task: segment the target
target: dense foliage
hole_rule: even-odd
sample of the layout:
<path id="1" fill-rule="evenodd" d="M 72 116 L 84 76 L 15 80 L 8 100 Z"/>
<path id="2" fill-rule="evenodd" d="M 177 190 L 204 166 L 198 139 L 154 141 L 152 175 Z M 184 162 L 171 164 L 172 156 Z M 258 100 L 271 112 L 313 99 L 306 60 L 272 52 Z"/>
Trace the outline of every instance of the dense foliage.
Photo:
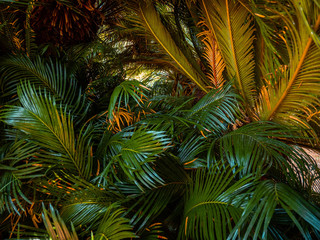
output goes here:
<path id="1" fill-rule="evenodd" d="M 73 240 L 78 239 L 195 239 L 320 239 L 320 197 L 316 190 L 320 171 L 312 157 L 305 152 L 306 147 L 317 150 L 319 146 L 320 51 L 319 47 L 320 5 L 317 0 L 284 0 L 279 2 L 264 0 L 196 0 L 50 1 L 0 1 L 0 83 L 1 88 L 0 109 L 0 238 Z M 47 17 L 54 13 L 53 21 Z"/>

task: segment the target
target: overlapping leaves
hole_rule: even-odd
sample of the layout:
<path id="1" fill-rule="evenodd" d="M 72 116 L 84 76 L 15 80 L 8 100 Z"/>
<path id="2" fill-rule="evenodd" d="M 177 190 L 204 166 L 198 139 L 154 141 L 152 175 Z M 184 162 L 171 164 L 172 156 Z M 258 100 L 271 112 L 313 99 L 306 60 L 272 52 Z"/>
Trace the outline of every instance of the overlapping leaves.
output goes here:
<path id="1" fill-rule="evenodd" d="M 22 84 L 18 91 L 18 95 L 22 106 L 8 106 L 1 111 L 1 119 L 8 124 L 13 126 L 29 135 L 33 142 L 44 149 L 39 158 L 51 164 L 55 167 L 60 167 L 71 171 L 75 171 L 80 176 L 87 179 L 91 175 L 92 161 L 92 157 L 90 153 L 91 149 L 89 131 L 82 130 L 77 138 L 73 126 L 72 116 L 64 109 L 57 106 L 55 99 L 45 89 L 42 93 L 38 91 L 30 84 Z"/>

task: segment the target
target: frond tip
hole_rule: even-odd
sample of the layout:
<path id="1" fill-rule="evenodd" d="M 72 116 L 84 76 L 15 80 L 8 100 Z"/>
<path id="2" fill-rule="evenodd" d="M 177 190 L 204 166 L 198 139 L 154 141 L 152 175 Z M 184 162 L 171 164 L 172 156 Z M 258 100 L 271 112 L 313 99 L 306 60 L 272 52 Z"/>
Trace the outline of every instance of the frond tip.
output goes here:
<path id="1" fill-rule="evenodd" d="M 209 71 L 206 75 L 207 77 L 210 81 L 213 86 L 213 87 L 217 89 L 222 87 L 225 81 L 223 74 L 224 69 L 225 71 L 225 66 L 226 66 L 223 60 L 221 53 L 215 40 L 213 35 L 210 30 L 206 30 L 197 35 L 204 38 L 202 40 L 205 45 L 204 54 L 204 56 L 207 61 Z M 205 25 L 205 21 L 204 21 L 200 23 L 200 26 Z"/>

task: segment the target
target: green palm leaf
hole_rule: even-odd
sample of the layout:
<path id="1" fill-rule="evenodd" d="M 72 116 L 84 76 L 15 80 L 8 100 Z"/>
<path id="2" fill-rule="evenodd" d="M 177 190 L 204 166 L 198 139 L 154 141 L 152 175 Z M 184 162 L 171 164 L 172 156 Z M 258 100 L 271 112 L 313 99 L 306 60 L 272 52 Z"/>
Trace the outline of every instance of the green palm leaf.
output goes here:
<path id="1" fill-rule="evenodd" d="M 115 164 L 120 167 L 124 174 L 140 188 L 142 189 L 141 184 L 149 188 L 155 187 L 158 184 L 163 184 L 163 181 L 152 167 L 154 162 L 159 154 L 165 151 L 171 141 L 166 135 L 165 132 L 159 131 L 149 131 L 142 128 L 141 129 L 137 129 L 133 132 L 125 131 L 120 132 L 112 137 L 109 142 L 107 147 L 110 149 L 110 155 L 111 159 L 105 169 L 103 175 L 115 170 L 111 167 Z M 115 177 L 117 174 L 114 174 Z"/>
<path id="2" fill-rule="evenodd" d="M 170 34 L 166 28 L 163 24 L 152 2 L 148 0 L 149 1 L 131 1 L 130 5 L 132 10 L 133 9 L 139 17 L 133 20 L 137 26 L 143 27 L 144 31 L 147 30 L 147 33 L 153 37 L 161 47 L 161 48 L 173 61 L 173 65 L 180 71 L 200 87 L 203 91 L 207 92 L 208 90 L 206 88 L 208 85 L 204 74 L 196 70 L 197 68 L 193 66 L 188 60 L 188 59 L 179 48 L 175 43 Z"/>
<path id="3" fill-rule="evenodd" d="M 227 1 L 221 0 L 201 0 L 200 2 L 205 24 L 214 35 L 214 37 L 218 45 L 228 73 L 229 79 L 235 79 L 235 84 L 246 103 L 252 106 L 256 98 L 254 76 L 254 68 L 255 66 L 254 61 L 253 46 L 254 34 L 253 21 L 248 11 L 238 1 L 228 0 Z"/>
<path id="4" fill-rule="evenodd" d="M 134 214 L 131 218 L 130 223 L 136 227 L 138 232 L 140 232 L 153 222 L 158 221 L 157 218 L 159 215 L 166 216 L 168 215 L 167 209 L 170 202 L 182 196 L 182 195 L 185 190 L 186 183 L 190 180 L 189 176 L 187 175 L 182 166 L 178 163 L 177 159 L 172 156 L 168 155 L 161 155 L 161 158 L 157 162 L 157 171 L 161 177 L 165 180 L 165 184 L 156 187 L 150 190 L 127 197 L 132 199 L 129 204 L 133 203 L 127 212 L 128 216 L 133 212 Z"/>
<path id="5" fill-rule="evenodd" d="M 49 186 L 47 184 L 46 189 L 49 189 L 50 193 L 64 200 L 63 202 L 63 206 L 61 210 L 61 215 L 64 220 L 68 222 L 72 222 L 76 227 L 82 226 L 82 229 L 87 228 L 80 234 L 83 235 L 93 229 L 97 229 L 104 215 L 109 209 L 110 207 L 113 208 L 118 207 L 114 205 L 125 200 L 125 196 L 117 191 L 119 188 L 114 186 L 98 187 L 95 185 L 80 178 L 66 175 L 64 180 L 65 184 L 64 185 L 60 184 L 60 187 L 63 187 L 63 195 L 61 195 Z M 67 190 L 70 193 L 65 194 Z"/>
<path id="6" fill-rule="evenodd" d="M 38 157 L 56 167 L 61 167 L 69 171 L 74 172 L 87 179 L 90 177 L 92 166 L 92 157 L 90 153 L 91 149 L 89 133 L 85 131 L 81 131 L 77 139 L 74 130 L 71 116 L 67 114 L 66 110 L 59 109 L 56 104 L 55 98 L 45 91 L 42 93 L 38 92 L 29 84 L 22 84 L 18 90 L 18 94 L 22 107 L 14 106 L 8 106 L 1 111 L 1 120 L 28 134 L 34 143 L 48 150 L 41 153 Z"/>
<path id="7" fill-rule="evenodd" d="M 109 119 L 113 120 L 113 114 L 116 109 L 115 108 L 117 103 L 118 103 L 117 108 L 119 111 L 122 102 L 122 100 L 126 108 L 127 107 L 131 96 L 138 105 L 140 105 L 143 103 L 144 97 L 146 100 L 146 96 L 143 91 L 147 89 L 141 82 L 137 81 L 124 81 L 119 85 L 115 88 L 110 98 L 110 101 L 108 111 L 108 115 Z"/>
<path id="8" fill-rule="evenodd" d="M 139 198 L 135 198 L 135 202 L 129 210 L 130 211 L 134 211 L 135 213 L 132 218 L 131 216 L 130 223 L 137 227 L 137 231 L 140 231 L 146 227 L 152 222 L 154 221 L 157 216 L 165 211 L 169 203 L 178 191 L 182 183 L 179 184 L 175 183 L 168 183 L 163 186 L 153 189 L 143 194 Z"/>
<path id="9" fill-rule="evenodd" d="M 104 216 L 95 235 L 95 239 L 100 240 L 110 239 L 111 240 L 118 240 L 131 238 L 135 238 L 136 236 L 133 231 L 131 226 L 129 224 L 129 220 L 125 218 L 121 217 L 121 216 L 124 212 L 124 211 L 120 209 L 113 211 L 110 209 Z"/>
<path id="10" fill-rule="evenodd" d="M 111 204 L 110 199 L 103 198 L 99 199 L 93 199 L 86 197 L 81 197 L 79 193 L 77 200 L 74 201 L 74 203 L 65 203 L 65 204 L 62 210 L 62 218 L 69 222 L 70 220 L 76 227 L 81 226 L 83 230 L 82 235 L 89 232 L 93 229 L 97 229 L 98 225 L 102 220 L 104 215 L 108 210 Z M 82 191 L 81 194 L 86 194 L 89 192 Z"/>
<path id="11" fill-rule="evenodd" d="M 226 159 L 231 166 L 238 166 L 242 168 L 239 176 L 245 176 L 249 174 L 260 176 L 266 173 L 270 168 L 277 169 L 281 172 L 285 173 L 285 177 L 290 183 L 299 187 L 310 185 L 310 180 L 312 176 L 312 169 L 317 166 L 310 157 L 300 148 L 281 141 L 278 139 L 296 139 L 297 130 L 287 128 L 275 123 L 269 122 L 254 122 L 232 131 L 213 141 L 208 152 L 208 164 L 213 160 L 213 164 L 221 158 Z"/>
<path id="12" fill-rule="evenodd" d="M 234 224 L 239 220 L 242 213 L 242 210 L 239 204 L 243 191 L 249 188 L 251 179 L 247 176 L 237 181 L 233 182 L 236 173 L 233 173 L 233 168 L 221 168 L 223 165 L 215 165 L 209 172 L 202 170 L 197 171 L 187 191 L 183 219 L 183 226 L 180 227 L 179 238 L 182 239 L 226 239 L 229 233 L 233 228 Z"/>
<path id="13" fill-rule="evenodd" d="M 201 159 L 201 155 L 206 152 L 208 148 L 208 144 L 203 136 L 199 136 L 195 137 L 196 132 L 191 132 L 186 138 L 180 145 L 178 151 L 178 155 L 176 155 L 180 158 L 180 162 L 186 166 L 188 168 L 194 166 L 198 167 L 202 165 L 198 162 L 204 159 Z M 204 166 L 206 165 L 205 163 Z"/>
<path id="14" fill-rule="evenodd" d="M 270 180 L 261 182 L 258 186 L 256 186 L 251 199 L 249 200 L 239 221 L 228 239 L 237 239 L 239 233 L 237 229 L 241 226 L 244 226 L 244 230 L 240 230 L 241 239 L 267 239 L 268 227 L 271 221 L 276 208 L 278 205 L 285 210 L 285 211 L 306 239 L 308 239 L 304 230 L 300 222 L 296 216 L 298 215 L 312 226 L 319 231 L 320 227 L 320 211 L 310 203 L 301 197 L 301 195 L 293 190 L 287 185 L 283 183 L 276 183 Z"/>
<path id="15" fill-rule="evenodd" d="M 21 80 L 26 80 L 36 86 L 44 87 L 53 94 L 57 101 L 68 106 L 69 110 L 76 114 L 83 115 L 88 105 L 83 96 L 81 91 L 78 87 L 73 75 L 66 66 L 58 61 L 52 61 L 51 58 L 48 62 L 44 61 L 39 55 L 33 61 L 29 57 L 22 55 L 5 57 L 0 60 L 1 65 L 0 69 L 1 77 L 1 86 L 3 94 L 2 97 L 10 96 L 17 94 L 17 86 L 20 84 Z"/>
<path id="16" fill-rule="evenodd" d="M 238 97 L 233 91 L 232 93 L 231 85 L 228 85 L 222 89 L 213 89 L 207 94 L 196 104 L 186 113 L 185 117 L 193 121 L 201 126 L 201 128 L 208 132 L 213 132 L 218 135 L 225 131 L 229 124 L 233 124 L 235 121 L 238 114 L 239 114 Z"/>
<path id="17" fill-rule="evenodd" d="M 5 154 L 2 156 L 0 156 L 0 180 L 0 212 L 2 212 L 6 207 L 9 212 L 15 211 L 19 216 L 20 214 L 18 210 L 19 207 L 22 211 L 26 211 L 22 204 L 21 200 L 26 201 L 29 205 L 32 202 L 25 195 L 26 191 L 25 190 L 26 185 L 24 185 L 24 181 L 32 179 L 43 176 L 40 172 L 42 169 L 38 161 L 32 159 L 37 153 L 38 147 L 31 143 L 27 143 L 24 139 L 10 144 L 6 150 L 2 149 Z"/>

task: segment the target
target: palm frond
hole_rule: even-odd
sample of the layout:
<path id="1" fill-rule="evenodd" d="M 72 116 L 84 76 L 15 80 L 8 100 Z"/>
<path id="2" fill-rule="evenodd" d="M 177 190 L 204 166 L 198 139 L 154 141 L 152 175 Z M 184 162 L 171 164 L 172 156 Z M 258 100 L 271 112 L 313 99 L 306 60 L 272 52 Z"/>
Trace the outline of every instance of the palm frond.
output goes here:
<path id="1" fill-rule="evenodd" d="M 0 52 L 5 55 L 10 54 L 18 54 L 25 53 L 28 55 L 34 54 L 38 47 L 34 42 L 36 36 L 30 26 L 30 13 L 34 5 L 39 4 L 34 2 L 26 1 L 2 1 L 0 4 L 1 11 L 0 14 L 0 41 L 1 43 Z M 25 22 L 20 21 L 25 16 Z"/>
<path id="2" fill-rule="evenodd" d="M 228 168 L 223 169 L 217 164 L 211 168 L 211 170 L 207 172 L 204 170 L 197 170 L 193 180 L 190 184 L 186 194 L 185 207 L 183 217 L 183 226 L 181 226 L 179 234 L 179 239 L 226 239 L 229 233 L 233 228 L 234 224 L 238 222 L 242 213 L 242 210 L 240 205 L 242 192 L 249 189 L 251 179 L 247 176 L 237 181 L 233 182 L 235 175 L 232 168 Z"/>
<path id="3" fill-rule="evenodd" d="M 135 202 L 128 211 L 134 211 L 135 213 L 130 219 L 131 224 L 137 227 L 137 231 L 140 232 L 151 223 L 155 221 L 156 217 L 163 213 L 166 214 L 165 211 L 172 198 L 177 196 L 176 195 L 179 190 L 184 183 L 167 183 L 163 186 L 161 186 L 145 193 L 141 196 L 139 198 L 135 198 Z"/>
<path id="4" fill-rule="evenodd" d="M 176 2 L 171 3 L 165 2 L 158 1 L 154 2 L 156 11 L 159 15 L 162 22 L 172 39 L 183 54 L 192 66 L 200 75 L 200 76 L 204 77 L 203 72 L 199 63 L 202 56 L 199 51 L 200 51 L 201 45 L 196 37 L 192 31 L 197 30 L 191 24 L 192 22 L 187 8 L 183 2 Z M 197 54 L 199 54 L 198 56 L 194 53 L 198 50 Z"/>
<path id="5" fill-rule="evenodd" d="M 113 121 L 114 115 L 114 111 L 120 110 L 120 107 L 122 103 L 123 103 L 125 107 L 127 107 L 130 99 L 131 98 L 139 105 L 141 105 L 146 98 L 146 96 L 144 92 L 144 90 L 148 90 L 148 88 L 144 86 L 141 82 L 135 81 L 124 81 L 119 85 L 115 88 L 110 98 L 110 101 L 108 109 L 108 118 Z"/>
<path id="6" fill-rule="evenodd" d="M 208 31 L 204 31 L 197 35 L 204 38 L 202 40 L 205 46 L 204 51 L 204 56 L 207 61 L 208 65 L 209 72 L 206 74 L 208 79 L 210 80 L 215 89 L 221 88 L 225 81 L 223 74 L 226 65 L 225 64 L 222 57 L 217 44 L 212 33 L 211 33 L 209 29 Z M 201 25 L 205 25 L 205 22 L 202 22 Z"/>
<path id="7" fill-rule="evenodd" d="M 82 231 L 81 235 L 86 234 L 92 230 L 97 228 L 99 224 L 102 220 L 104 215 L 108 210 L 112 203 L 107 201 L 103 203 L 103 200 L 107 200 L 105 198 L 99 199 L 81 198 L 80 194 L 79 197 L 74 203 L 66 203 L 62 210 L 62 216 L 67 222 L 71 221 L 76 227 L 80 226 L 82 227 Z M 88 192 L 81 192 L 85 194 Z"/>
<path id="8" fill-rule="evenodd" d="M 56 194 L 57 188 L 56 190 L 52 189 L 52 183 L 51 188 L 47 185 L 46 189 L 49 189 L 50 193 L 64 200 L 62 209 L 61 210 L 61 216 L 65 221 L 73 223 L 75 227 L 82 226 L 82 233 L 78 235 L 84 235 L 93 229 L 97 229 L 105 213 L 111 208 L 117 208 L 120 202 L 125 200 L 125 195 L 119 192 L 119 187 L 110 185 L 106 187 L 99 187 L 80 178 L 73 176 L 65 176 L 65 184 L 60 184 L 58 189 L 62 189 L 62 194 Z M 66 192 L 70 192 L 67 195 Z"/>
<path id="9" fill-rule="evenodd" d="M 158 221 L 157 217 L 160 215 L 167 216 L 168 214 L 166 210 L 171 202 L 180 197 L 181 197 L 185 190 L 186 185 L 190 178 L 186 173 L 183 168 L 178 162 L 178 160 L 171 156 L 167 154 L 163 154 L 157 162 L 157 171 L 161 177 L 165 182 L 165 184 L 151 189 L 147 191 L 128 197 L 133 199 L 129 203 L 133 203 L 131 207 L 128 209 L 127 214 L 128 216 L 134 213 L 131 218 L 130 223 L 136 227 L 138 233 L 140 232 L 153 222 Z"/>
<path id="10" fill-rule="evenodd" d="M 318 84 L 319 78 L 317 71 L 319 67 L 320 57 L 320 50 L 313 39 L 312 32 L 318 32 L 320 24 L 320 10 L 311 0 L 308 4 L 299 6 L 293 5 L 297 7 L 298 17 L 293 20 L 289 13 L 282 16 L 282 20 L 287 31 L 281 36 L 286 45 L 289 55 L 290 63 L 282 67 L 272 74 L 276 84 L 275 86 L 267 85 L 265 89 L 262 89 L 260 97 L 260 104 L 258 107 L 259 115 L 262 120 L 270 120 L 290 125 L 294 124 L 306 128 L 310 128 L 308 121 L 318 119 L 318 108 L 320 103 L 318 97 L 320 93 L 320 89 Z M 314 26 L 311 33 L 305 25 L 305 18 L 301 15 L 303 11 L 308 11 L 312 12 L 308 23 Z"/>
<path id="11" fill-rule="evenodd" d="M 100 240 L 108 239 L 113 240 L 120 240 L 130 238 L 135 238 L 136 236 L 132 229 L 132 228 L 129 224 L 129 220 L 125 218 L 121 217 L 121 216 L 124 212 L 123 210 L 119 209 L 112 211 L 112 209 L 109 210 L 109 211 L 105 213 L 104 217 L 100 223 L 99 227 L 96 233 L 95 234 L 95 239 Z"/>
<path id="12" fill-rule="evenodd" d="M 320 40 L 317 36 L 317 30 L 313 29 L 313 25 L 316 18 L 317 19 L 320 6 L 320 4 L 318 0 L 304 1 L 306 0 L 298 2 L 292 0 L 290 1 L 299 14 L 299 16 L 301 19 L 305 27 L 310 34 L 310 36 L 314 42 L 319 48 L 320 46 Z"/>
<path id="13" fill-rule="evenodd" d="M 284 173 L 288 182 L 301 188 L 309 185 L 312 174 L 312 169 L 317 166 L 313 161 L 303 150 L 296 146 L 285 143 L 279 139 L 289 138 L 296 139 L 297 130 L 288 128 L 272 122 L 254 122 L 233 131 L 212 142 L 210 149 L 208 152 L 208 163 L 210 164 L 213 159 L 213 164 L 221 158 L 226 159 L 231 166 L 237 166 L 242 167 L 240 174 L 242 176 L 253 174 L 259 176 L 264 175 L 271 167 L 279 170 Z"/>
<path id="14" fill-rule="evenodd" d="M 302 218 L 312 226 L 319 231 L 320 221 L 320 210 L 301 197 L 301 195 L 293 190 L 287 185 L 283 183 L 276 183 L 270 180 L 262 181 L 259 185 L 255 187 L 252 197 L 247 204 L 239 221 L 232 232 L 232 233 L 228 239 L 237 239 L 240 233 L 242 239 L 254 239 L 267 238 L 268 234 L 268 228 L 275 210 L 278 205 L 286 212 L 292 221 L 300 231 L 305 239 L 308 239 L 306 233 L 303 229 L 300 222 L 297 218 L 297 215 Z M 237 229 L 243 225 L 243 231 Z"/>
<path id="15" fill-rule="evenodd" d="M 25 80 L 36 86 L 44 87 L 53 94 L 57 101 L 67 106 L 76 115 L 83 115 L 88 107 L 88 103 L 82 93 L 80 88 L 78 88 L 72 72 L 70 72 L 64 64 L 57 61 L 49 60 L 49 62 L 44 61 L 39 55 L 33 60 L 26 56 L 22 55 L 12 56 L 0 59 L 1 65 L 0 69 L 1 79 L 2 97 L 11 97 L 16 95 L 18 86 L 22 80 Z"/>
<path id="16" fill-rule="evenodd" d="M 252 106 L 256 98 L 254 78 L 254 66 L 255 68 L 253 49 L 254 32 L 253 21 L 248 11 L 238 2 L 230 0 L 226 1 L 222 0 L 200 0 L 201 7 L 205 22 L 217 42 L 228 73 L 229 79 L 235 79 L 235 85 L 246 103 Z"/>
<path id="17" fill-rule="evenodd" d="M 200 87 L 203 91 L 207 92 L 208 90 L 206 88 L 208 84 L 203 73 L 199 73 L 193 65 L 189 62 L 187 58 L 177 46 L 166 28 L 161 21 L 160 17 L 156 10 L 151 1 L 132 1 L 131 5 L 131 9 L 135 11 L 138 17 L 133 20 L 137 26 L 142 26 L 144 30 L 147 30 L 147 33 L 153 37 L 161 47 L 162 50 L 167 54 L 168 54 L 173 61 L 173 65 L 180 71 Z"/>
<path id="18" fill-rule="evenodd" d="M 110 149 L 110 157 L 111 159 L 106 167 L 103 171 L 102 175 L 104 175 L 108 172 L 113 172 L 114 170 L 112 166 L 115 164 L 120 167 L 120 168 L 126 176 L 140 188 L 142 188 L 141 184 L 149 188 L 155 187 L 158 184 L 163 184 L 163 181 L 152 167 L 153 163 L 158 155 L 163 152 L 164 152 L 170 142 L 170 140 L 163 131 L 149 131 L 141 128 L 134 131 L 135 132 L 125 131 L 120 132 L 112 137 L 109 142 L 107 147 Z"/>
<path id="19" fill-rule="evenodd" d="M 33 142 L 47 150 L 43 152 L 39 155 L 39 159 L 43 160 L 59 168 L 64 168 L 71 172 L 74 171 L 84 178 L 88 179 L 91 173 L 92 165 L 92 161 L 90 139 L 89 131 L 85 130 L 81 131 L 77 139 L 76 139 L 71 116 L 67 114 L 66 110 L 59 109 L 54 98 L 44 90 L 44 93 L 39 92 L 30 84 L 22 84 L 18 91 L 18 97 L 23 107 L 13 106 L 8 106 L 2 110 L 0 118 L 6 123 L 13 126 L 29 135 Z"/>
<path id="20" fill-rule="evenodd" d="M 204 130 L 208 132 L 213 132 L 213 134 L 220 134 L 227 129 L 228 125 L 235 123 L 236 118 L 239 114 L 238 97 L 231 89 L 231 85 L 227 85 L 222 89 L 213 89 L 207 94 L 189 110 L 186 114 L 186 118 L 194 121 L 203 127 L 199 130 Z"/>
<path id="21" fill-rule="evenodd" d="M 208 147 L 208 143 L 206 142 L 206 138 L 202 136 L 195 136 L 196 133 L 192 131 L 192 132 L 188 134 L 185 138 L 185 139 L 180 145 L 178 151 L 178 155 L 176 155 L 180 158 L 180 162 L 185 165 L 186 168 L 196 167 L 200 167 L 202 165 L 198 162 L 204 159 L 202 159 L 201 158 L 201 154 L 204 158 L 204 153 L 207 151 Z M 204 166 L 206 165 L 205 163 Z"/>
<path id="22" fill-rule="evenodd" d="M 52 205 L 49 206 L 50 212 L 49 211 L 45 209 L 44 204 L 43 206 L 43 211 L 42 215 L 43 221 L 49 235 L 52 240 L 77 240 L 79 239 L 75 230 L 73 226 L 71 224 L 72 230 L 71 232 L 67 227 L 65 223 L 60 216 L 58 211 L 53 208 Z"/>
<path id="23" fill-rule="evenodd" d="M 0 213 L 6 208 L 10 212 L 15 212 L 20 215 L 19 209 L 25 212 L 25 208 L 23 206 L 22 201 L 24 201 L 31 205 L 31 201 L 25 195 L 26 191 L 22 189 L 25 188 L 24 181 L 29 180 L 40 177 L 44 174 L 40 173 L 41 169 L 39 161 L 31 159 L 37 154 L 38 147 L 32 143 L 28 143 L 24 140 L 19 140 L 8 146 L 10 147 L 6 150 L 0 149 L 4 151 L 4 156 L 0 156 L 0 168 L 1 172 L 0 174 L 1 178 L 0 183 Z"/>
<path id="24" fill-rule="evenodd" d="M 283 10 L 281 4 L 278 4 L 278 2 L 266 1 L 262 0 L 254 1 L 238 1 L 250 12 L 255 21 L 255 25 L 257 29 L 256 34 L 256 40 L 255 42 L 257 51 L 255 51 L 256 58 L 257 64 L 259 68 L 264 68 L 266 61 L 270 61 L 272 60 L 275 65 L 279 65 L 281 63 L 288 63 L 288 55 L 285 49 L 285 46 L 278 34 L 281 32 L 281 21 L 279 21 L 280 15 Z M 256 81 L 260 81 L 263 79 L 257 79 L 256 77 Z M 266 74 L 269 72 L 263 72 Z"/>

